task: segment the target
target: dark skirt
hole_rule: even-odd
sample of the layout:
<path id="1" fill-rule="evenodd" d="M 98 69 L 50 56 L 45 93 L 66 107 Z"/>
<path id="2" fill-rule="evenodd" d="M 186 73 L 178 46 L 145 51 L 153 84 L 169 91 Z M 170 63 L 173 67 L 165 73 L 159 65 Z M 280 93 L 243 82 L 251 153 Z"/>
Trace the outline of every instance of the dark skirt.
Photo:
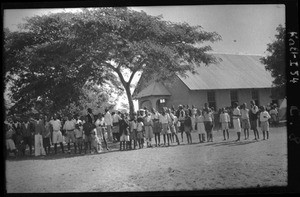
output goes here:
<path id="1" fill-rule="evenodd" d="M 161 131 L 160 123 L 158 121 L 154 121 L 153 124 L 153 133 L 155 134 L 156 133 L 160 133 Z"/>
<path id="2" fill-rule="evenodd" d="M 213 125 L 212 122 L 208 121 L 205 121 L 204 124 L 206 132 L 211 132 L 212 130 Z"/>
<path id="3" fill-rule="evenodd" d="M 43 138 L 43 146 L 46 147 L 50 146 L 50 138 Z"/>

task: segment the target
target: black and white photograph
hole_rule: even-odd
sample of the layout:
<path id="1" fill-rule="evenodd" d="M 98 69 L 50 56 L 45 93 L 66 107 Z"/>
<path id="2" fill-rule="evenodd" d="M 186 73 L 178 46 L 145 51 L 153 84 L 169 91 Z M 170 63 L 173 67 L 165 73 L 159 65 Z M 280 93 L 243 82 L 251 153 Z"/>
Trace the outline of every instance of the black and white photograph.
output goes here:
<path id="1" fill-rule="evenodd" d="M 286 69 L 287 65 L 286 44 L 286 4 L 233 4 L 114 6 L 88 6 L 25 8 L 3 8 L 4 131 L 5 188 L 6 194 L 17 193 L 138 192 L 153 192 L 200 191 L 208 192 L 226 190 L 249 189 L 253 191 L 266 188 L 284 188 L 288 186 L 288 163 L 287 84 Z"/>

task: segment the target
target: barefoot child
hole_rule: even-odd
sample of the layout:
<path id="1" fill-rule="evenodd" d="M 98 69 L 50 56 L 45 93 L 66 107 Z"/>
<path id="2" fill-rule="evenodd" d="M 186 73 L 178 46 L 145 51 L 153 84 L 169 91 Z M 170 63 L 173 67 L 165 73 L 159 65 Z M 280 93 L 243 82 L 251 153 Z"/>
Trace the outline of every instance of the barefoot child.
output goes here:
<path id="1" fill-rule="evenodd" d="M 91 153 L 100 153 L 101 149 L 100 146 L 101 148 L 101 142 L 97 135 L 97 129 L 95 128 L 91 131 L 90 135 L 91 143 Z"/>
<path id="2" fill-rule="evenodd" d="M 260 119 L 261 125 L 261 129 L 263 133 L 263 140 L 265 140 L 265 132 L 267 135 L 267 139 L 269 139 L 269 123 L 268 121 L 271 117 L 264 106 L 261 107 Z"/>
<path id="3" fill-rule="evenodd" d="M 241 114 L 241 123 L 242 129 L 244 129 L 245 140 L 249 139 L 249 131 L 250 127 L 249 114 L 249 109 L 247 109 L 247 106 L 245 102 L 242 106 L 242 109 L 240 110 Z"/>
<path id="4" fill-rule="evenodd" d="M 220 119 L 221 127 L 223 131 L 223 136 L 225 141 L 226 139 L 226 135 L 225 135 L 227 132 L 227 141 L 229 138 L 229 133 L 228 128 L 229 130 L 229 125 L 228 125 L 230 120 L 230 116 L 229 115 L 225 109 L 226 108 L 222 108 L 221 114 L 220 115 Z"/>
<path id="5" fill-rule="evenodd" d="M 180 144 L 179 139 L 177 135 L 178 127 L 177 129 L 178 119 L 174 114 L 174 111 L 173 111 L 169 113 L 172 123 L 170 125 L 170 129 L 172 134 L 172 138 L 174 138 L 174 136 L 175 136 L 177 144 L 179 145 Z M 171 141 L 174 142 L 174 140 Z"/>
<path id="6" fill-rule="evenodd" d="M 143 136 L 143 132 L 144 128 L 143 120 L 142 118 L 138 118 L 137 121 L 137 141 L 140 149 L 143 148 L 142 140 Z"/>
<path id="7" fill-rule="evenodd" d="M 196 117 L 197 131 L 197 132 L 199 136 L 199 142 L 201 143 L 205 142 L 205 135 L 206 131 L 205 133 L 204 117 L 201 110 L 197 109 Z"/>
<path id="8" fill-rule="evenodd" d="M 172 120 L 170 120 L 170 116 L 166 113 L 166 109 L 163 109 L 161 114 L 159 118 L 159 121 L 162 129 L 161 133 L 163 134 L 164 146 L 166 146 L 166 138 L 167 136 L 168 144 L 169 146 L 169 138 L 167 130 L 168 131 L 169 122 Z"/>
<path id="9" fill-rule="evenodd" d="M 241 129 L 240 123 L 240 119 L 239 119 L 241 115 L 240 111 L 238 107 L 238 103 L 236 103 L 238 102 L 234 103 L 233 107 L 234 107 L 233 113 L 232 117 L 233 115 L 233 121 L 234 129 L 237 133 L 238 139 L 235 141 L 240 141 Z"/>
<path id="10" fill-rule="evenodd" d="M 258 108 L 255 104 L 255 101 L 253 100 L 251 101 L 250 102 L 250 106 L 249 115 L 251 130 L 253 130 L 254 134 L 254 140 L 258 140 L 259 139 L 259 135 L 257 127 L 258 123 L 257 125 L 258 113 L 259 109 Z"/>
<path id="11" fill-rule="evenodd" d="M 192 125 L 191 120 L 190 113 L 186 113 L 186 117 L 184 123 L 184 130 L 186 134 L 187 138 L 187 140 L 188 144 L 192 144 L 192 139 L 191 135 Z"/>
<path id="12" fill-rule="evenodd" d="M 148 111 L 145 117 L 144 116 L 144 120 L 145 136 L 147 144 L 147 148 L 152 147 L 151 140 L 152 142 L 153 134 L 153 122 L 151 117 L 151 113 L 149 112 Z"/>
<path id="13" fill-rule="evenodd" d="M 213 132 L 212 134 L 213 127 L 213 123 L 214 119 L 213 112 L 211 108 L 209 108 L 207 103 L 203 104 L 205 105 L 203 110 L 204 122 L 206 132 L 207 136 L 207 142 L 213 142 Z"/>
<path id="14" fill-rule="evenodd" d="M 13 152 L 15 157 L 17 156 L 17 153 L 14 141 L 13 141 L 12 137 L 14 133 L 14 131 L 10 125 L 9 124 L 5 124 L 6 128 L 5 127 L 6 131 L 6 144 L 7 152 L 7 156 L 9 156 L 9 153 L 12 152 Z"/>
<path id="15" fill-rule="evenodd" d="M 82 152 L 82 148 L 83 138 L 82 139 L 83 135 L 83 131 L 82 128 L 80 128 L 79 124 L 76 124 L 75 127 L 75 131 L 74 129 L 75 135 L 75 139 L 76 137 L 75 143 L 76 141 L 75 146 L 77 146 L 79 150 L 79 154 L 83 153 Z M 76 155 L 76 152 L 75 153 Z"/>
<path id="16" fill-rule="evenodd" d="M 122 113 L 120 117 L 121 119 L 119 120 L 120 142 L 120 151 L 121 151 L 123 147 L 123 150 L 127 150 L 128 148 L 129 134 L 128 130 L 129 132 L 129 124 L 125 115 L 123 114 Z"/>
<path id="17" fill-rule="evenodd" d="M 130 122 L 130 149 L 132 146 L 132 141 L 133 143 L 133 149 L 135 149 L 137 144 L 137 115 L 135 114 L 133 114 L 132 120 Z"/>
<path id="18" fill-rule="evenodd" d="M 161 129 L 159 121 L 159 117 L 160 115 L 153 107 L 151 111 L 152 112 L 151 119 L 152 117 L 153 125 L 153 131 L 156 145 L 157 146 L 155 147 L 160 146 L 160 135 Z"/>

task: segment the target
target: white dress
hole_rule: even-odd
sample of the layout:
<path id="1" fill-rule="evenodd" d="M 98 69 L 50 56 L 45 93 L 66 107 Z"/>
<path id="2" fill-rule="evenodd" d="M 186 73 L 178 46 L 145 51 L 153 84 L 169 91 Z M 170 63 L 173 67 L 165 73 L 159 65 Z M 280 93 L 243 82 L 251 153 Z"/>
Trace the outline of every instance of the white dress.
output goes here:
<path id="1" fill-rule="evenodd" d="M 206 133 L 205 130 L 204 121 L 204 117 L 202 116 L 196 116 L 197 129 L 197 133 L 200 134 L 205 134 Z"/>

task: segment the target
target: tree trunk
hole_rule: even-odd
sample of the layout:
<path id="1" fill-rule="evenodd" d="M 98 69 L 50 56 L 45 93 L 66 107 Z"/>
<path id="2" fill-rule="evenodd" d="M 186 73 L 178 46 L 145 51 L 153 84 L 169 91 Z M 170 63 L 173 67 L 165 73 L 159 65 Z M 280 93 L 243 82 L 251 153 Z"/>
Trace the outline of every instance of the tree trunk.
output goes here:
<path id="1" fill-rule="evenodd" d="M 125 89 L 128 100 L 129 108 L 129 114 L 132 115 L 133 115 L 134 111 L 134 106 L 132 96 L 130 90 L 130 86 L 127 84 L 123 84 L 123 85 Z"/>

